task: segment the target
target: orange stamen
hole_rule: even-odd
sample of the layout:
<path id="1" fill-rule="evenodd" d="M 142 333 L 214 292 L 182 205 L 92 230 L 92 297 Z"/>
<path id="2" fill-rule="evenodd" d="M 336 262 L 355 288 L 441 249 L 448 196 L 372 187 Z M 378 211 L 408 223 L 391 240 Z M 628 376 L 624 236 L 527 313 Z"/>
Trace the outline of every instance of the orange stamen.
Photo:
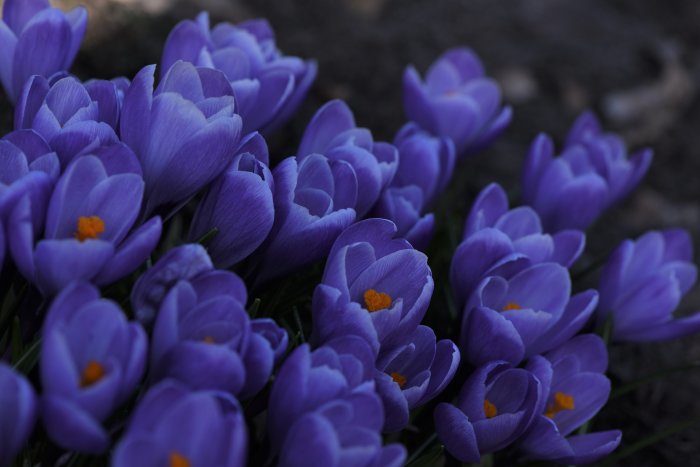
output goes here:
<path id="1" fill-rule="evenodd" d="M 382 292 L 378 292 L 373 289 L 369 289 L 365 291 L 363 297 L 366 305 L 366 309 L 370 312 L 373 312 L 389 308 L 392 304 L 392 300 L 390 296 L 386 293 Z"/>
<path id="2" fill-rule="evenodd" d="M 169 467 L 190 467 L 191 465 L 190 461 L 185 457 L 176 451 L 172 451 L 169 456 Z"/>
<path id="3" fill-rule="evenodd" d="M 522 306 L 514 302 L 508 302 L 504 307 L 502 311 L 518 310 L 522 309 Z"/>
<path id="4" fill-rule="evenodd" d="M 493 418 L 494 417 L 498 415 L 498 412 L 496 406 L 488 400 L 486 398 L 484 401 L 484 412 L 487 419 Z"/>
<path id="5" fill-rule="evenodd" d="M 97 239 L 100 234 L 104 232 L 105 228 L 104 220 L 97 216 L 89 216 L 91 217 L 80 216 L 78 220 L 77 229 L 75 234 L 75 238 L 82 242 L 88 239 Z"/>
<path id="6" fill-rule="evenodd" d="M 554 402 L 550 404 L 545 412 L 545 416 L 551 419 L 558 413 L 564 410 L 572 410 L 575 408 L 573 396 L 565 393 L 559 392 L 554 393 Z"/>
<path id="7" fill-rule="evenodd" d="M 104 367 L 98 362 L 94 360 L 90 360 L 84 369 L 82 375 L 80 383 L 80 387 L 84 388 L 90 386 L 94 384 L 104 377 L 105 373 Z"/>
<path id="8" fill-rule="evenodd" d="M 407 380 L 404 376 L 397 372 L 392 372 L 390 375 L 394 381 L 398 384 L 400 388 L 404 387 L 407 381 Z"/>

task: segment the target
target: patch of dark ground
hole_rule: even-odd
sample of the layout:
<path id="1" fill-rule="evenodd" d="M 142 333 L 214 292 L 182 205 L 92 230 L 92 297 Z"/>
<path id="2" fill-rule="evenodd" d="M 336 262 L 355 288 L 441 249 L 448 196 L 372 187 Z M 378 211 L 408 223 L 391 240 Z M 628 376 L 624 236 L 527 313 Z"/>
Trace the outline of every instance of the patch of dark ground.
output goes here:
<path id="1" fill-rule="evenodd" d="M 168 31 L 179 20 L 192 17 L 203 8 L 211 10 L 213 23 L 223 20 L 236 22 L 253 17 L 267 17 L 276 31 L 278 45 L 284 52 L 318 60 L 318 79 L 297 117 L 270 140 L 271 152 L 275 160 L 293 154 L 303 128 L 319 105 L 332 98 L 344 98 L 354 111 L 359 124 L 371 128 L 378 139 L 390 139 L 404 121 L 401 99 L 401 76 L 406 64 L 414 64 L 421 73 L 447 47 L 470 45 L 482 58 L 489 74 L 500 80 L 507 101 L 515 108 L 513 123 L 498 143 L 476 158 L 460 165 L 444 201 L 437 206 L 439 220 L 463 219 L 476 193 L 492 180 L 502 183 L 507 190 L 516 189 L 522 162 L 529 145 L 538 132 L 545 131 L 561 142 L 578 112 L 591 107 L 603 117 L 605 128 L 622 133 L 633 148 L 652 145 L 656 155 L 650 172 L 636 193 L 601 219 L 590 232 L 588 254 L 580 263 L 589 263 L 606 254 L 625 238 L 635 237 L 648 230 L 678 226 L 691 230 L 696 247 L 700 247 L 700 103 L 697 95 L 700 74 L 700 3 L 693 0 L 590 0 L 582 3 L 571 0 L 341 0 L 209 0 L 171 1 L 172 5 L 158 16 L 106 0 L 89 2 L 92 18 L 87 41 L 73 70 L 82 78 L 133 75 L 144 65 L 157 62 Z M 699 417 L 700 370 L 694 369 L 667 376 L 618 398 L 601 412 L 594 423 L 593 429 L 624 429 L 623 449 L 648 436 L 686 420 Z M 664 369 L 700 362 L 700 336 L 665 343 L 611 347 L 609 371 L 615 387 Z M 636 466 L 691 465 L 700 458 L 700 423 L 620 460 L 617 465 Z M 682 303 L 679 315 L 700 309 L 700 293 L 697 289 Z M 434 309 L 445 305 L 439 292 L 446 278 L 437 275 Z M 439 254 L 431 261 L 436 271 L 445 270 L 447 257 Z M 7 131 L 12 119 L 4 112 L 0 124 Z"/>

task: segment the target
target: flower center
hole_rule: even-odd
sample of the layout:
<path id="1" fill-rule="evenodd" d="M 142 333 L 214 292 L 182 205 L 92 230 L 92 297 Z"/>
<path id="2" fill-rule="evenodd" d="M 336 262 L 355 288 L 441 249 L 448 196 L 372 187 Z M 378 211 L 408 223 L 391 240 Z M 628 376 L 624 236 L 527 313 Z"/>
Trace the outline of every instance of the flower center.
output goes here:
<path id="1" fill-rule="evenodd" d="M 487 399 L 485 399 L 484 402 L 484 412 L 487 419 L 493 418 L 494 417 L 498 415 L 498 412 L 496 406 Z"/>
<path id="2" fill-rule="evenodd" d="M 98 362 L 94 360 L 90 360 L 87 365 L 84 369 L 82 375 L 80 383 L 80 387 L 85 388 L 90 386 L 94 384 L 104 377 L 105 373 L 104 367 Z"/>
<path id="3" fill-rule="evenodd" d="M 172 451 L 169 455 L 169 467 L 190 467 L 191 463 L 187 458 L 176 451 Z"/>
<path id="4" fill-rule="evenodd" d="M 373 289 L 369 289 L 365 291 L 363 297 L 366 305 L 366 309 L 370 312 L 373 312 L 389 308 L 392 304 L 392 298 L 386 293 L 382 292 L 378 292 Z"/>
<path id="5" fill-rule="evenodd" d="M 404 387 L 407 381 L 406 377 L 403 375 L 397 372 L 393 372 L 389 375 L 392 377 L 393 381 L 397 383 L 401 389 Z"/>
<path id="6" fill-rule="evenodd" d="M 209 344 L 213 344 L 216 342 L 214 338 L 211 336 L 207 335 L 201 340 L 205 343 Z"/>
<path id="7" fill-rule="evenodd" d="M 522 309 L 522 306 L 517 303 L 513 302 L 508 302 L 504 307 L 502 310 L 503 311 L 518 310 Z"/>
<path id="8" fill-rule="evenodd" d="M 88 239 L 97 239 L 100 234 L 104 232 L 105 228 L 104 222 L 99 216 L 88 216 L 90 217 L 80 216 L 78 220 L 77 229 L 75 234 L 75 238 L 82 242 Z"/>
<path id="9" fill-rule="evenodd" d="M 544 414 L 547 417 L 551 419 L 558 413 L 564 410 L 572 410 L 575 408 L 573 396 L 562 392 L 556 392 L 554 395 L 554 400 L 552 404 L 550 404 Z"/>

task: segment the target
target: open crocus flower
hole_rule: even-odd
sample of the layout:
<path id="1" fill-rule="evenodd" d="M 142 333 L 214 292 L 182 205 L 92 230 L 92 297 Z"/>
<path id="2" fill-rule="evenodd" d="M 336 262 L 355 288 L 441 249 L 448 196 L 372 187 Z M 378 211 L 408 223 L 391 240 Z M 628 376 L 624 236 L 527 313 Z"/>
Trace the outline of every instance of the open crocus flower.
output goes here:
<path id="1" fill-rule="evenodd" d="M 578 230 L 564 230 L 552 235 L 543 233 L 539 215 L 529 207 L 519 207 L 510 209 L 506 193 L 499 184 L 493 183 L 482 190 L 473 205 L 465 223 L 463 240 L 455 252 L 451 263 L 450 278 L 458 306 L 462 306 L 480 281 L 487 276 L 496 275 L 508 278 L 529 265 L 545 262 L 555 262 L 568 268 L 573 264 L 583 251 L 585 243 L 585 234 Z"/>
<path id="2" fill-rule="evenodd" d="M 228 23 L 220 23 L 210 30 L 209 13 L 201 12 L 194 21 L 188 20 L 180 22 L 169 35 L 164 48 L 162 60 L 162 74 L 178 60 L 183 60 L 201 67 L 215 68 L 223 72 L 231 83 L 236 99 L 239 113 L 243 119 L 243 134 L 260 129 L 266 133 L 286 122 L 296 110 L 302 101 L 316 76 L 317 67 L 314 61 L 305 61 L 297 57 L 283 55 L 276 47 L 274 34 L 268 22 L 262 19 L 251 20 L 235 25 Z"/>
<path id="3" fill-rule="evenodd" d="M 370 131 L 356 126 L 353 113 L 344 101 L 334 100 L 327 103 L 317 111 L 305 131 L 298 150 L 297 159 L 302 161 L 311 154 L 322 154 L 332 161 L 344 161 L 352 166 L 357 177 L 358 192 L 355 210 L 359 218 L 364 217 L 377 201 L 383 188 L 387 186 L 393 178 L 398 164 L 398 152 L 393 145 L 383 142 L 375 142 Z"/>
<path id="4" fill-rule="evenodd" d="M 593 289 L 570 297 L 571 284 L 568 272 L 564 267 L 554 263 L 542 263 L 525 269 L 508 280 L 495 276 L 484 279 L 472 296 L 464 311 L 460 341 L 460 348 L 463 358 L 474 365 L 480 365 L 495 360 L 503 360 L 516 365 L 525 358 L 554 348 L 567 340 L 583 327 L 597 305 L 598 295 Z"/>
<path id="5" fill-rule="evenodd" d="M 505 362 L 495 361 L 478 368 L 465 382 L 454 404 L 442 403 L 437 406 L 434 412 L 435 428 L 438 436 L 449 453 L 462 462 L 478 463 L 482 455 L 500 450 L 515 442 L 531 424 L 541 398 L 542 386 L 533 373 L 524 369 L 512 368 Z"/>
<path id="6" fill-rule="evenodd" d="M 72 76 L 58 77 L 48 80 L 41 76 L 33 76 L 27 83 L 18 99 L 15 115 L 15 129 L 32 129 L 41 135 L 58 155 L 63 169 L 77 155 L 93 152 L 98 147 L 116 144 L 118 140 L 115 132 L 120 106 L 118 82 L 96 80 L 85 85 Z"/>
<path id="7" fill-rule="evenodd" d="M 372 356 L 364 341 L 354 336 L 348 336 L 341 342 L 320 347 L 311 353 L 307 344 L 297 348 L 284 363 L 271 390 L 267 420 L 273 453 L 279 453 L 278 465 L 289 466 L 321 465 L 334 467 L 348 465 L 401 466 L 405 460 L 406 452 L 403 446 L 396 444 L 383 447 L 380 431 L 384 422 L 384 414 L 381 401 L 374 391 L 374 384 L 371 378 Z"/>
<path id="8" fill-rule="evenodd" d="M 19 452 L 27 440 L 35 425 L 37 414 L 37 400 L 34 390 L 25 377 L 17 373 L 8 365 L 0 361 L 0 415 L 0 432 L 2 436 L 2 442 L 0 442 L 0 465 L 9 465 L 14 456 Z"/>
<path id="9" fill-rule="evenodd" d="M 231 162 L 239 142 L 241 130 L 241 118 L 235 113 L 233 91 L 225 76 L 220 71 L 203 68 L 195 68 L 192 64 L 179 61 L 171 66 L 154 92 L 154 66 L 144 67 L 133 80 L 124 97 L 120 126 L 122 140 L 132 148 L 141 162 L 145 184 L 146 212 L 151 213 L 158 207 L 168 212 L 176 209 L 217 177 Z"/>
<path id="10" fill-rule="evenodd" d="M 361 320 L 374 326 L 379 343 L 384 347 L 390 347 L 414 331 L 421 321 L 427 309 L 434 286 L 431 272 L 424 254 L 414 249 L 404 239 L 395 239 L 396 228 L 393 223 L 384 219 L 367 219 L 352 225 L 341 234 L 333 245 L 323 274 L 322 283 L 340 291 L 344 301 L 358 303 L 365 315 Z M 337 318 L 326 315 L 331 320 Z"/>
<path id="11" fill-rule="evenodd" d="M 382 399 L 386 416 L 383 431 L 392 432 L 403 429 L 409 422 L 409 411 L 428 402 L 440 393 L 452 379 L 458 367 L 460 359 L 459 351 L 453 342 L 447 339 L 436 342 L 435 334 L 431 328 L 421 325 L 393 348 L 382 350 L 376 362 L 375 381 L 377 392 Z"/>
<path id="12" fill-rule="evenodd" d="M 124 145 L 117 145 L 74 160 L 59 179 L 48 203 L 44 236 L 35 243 L 34 211 L 37 207 L 32 205 L 32 197 L 25 195 L 11 213 L 7 227 L 13 257 L 18 268 L 27 279 L 36 284 L 45 295 L 53 295 L 74 280 L 91 281 L 100 285 L 111 283 L 136 269 L 148 256 L 159 240 L 161 231 L 161 218 L 155 217 L 132 231 L 140 210 L 143 188 L 139 165 L 131 151 Z"/>
<path id="13" fill-rule="evenodd" d="M 169 379 L 151 388 L 134 411 L 125 433 L 116 447 L 110 464 L 116 467 L 147 467 L 159 465 L 168 465 L 172 467 L 184 467 L 192 465 L 231 467 L 246 466 L 248 438 L 243 412 L 238 401 L 229 394 L 213 391 L 193 391 Z"/>
<path id="14" fill-rule="evenodd" d="M 69 69 L 78 51 L 86 30 L 87 22 L 87 10 L 83 7 L 77 7 L 67 13 L 55 8 L 51 8 L 48 0 L 4 0 L 3 13 L 0 23 L 0 80 L 11 102 L 16 102 L 25 83 L 33 75 L 50 76 L 57 72 Z"/>
<path id="15" fill-rule="evenodd" d="M 101 424 L 135 389 L 144 372 L 147 347 L 146 334 L 139 324 L 127 321 L 123 311 L 113 302 L 101 299 L 98 290 L 87 284 L 76 282 L 66 288 L 52 303 L 43 326 L 41 353 L 39 364 L 43 390 L 41 410 L 43 423 L 51 439 L 63 448 L 82 452 L 97 453 L 103 452 L 109 446 L 109 435 Z"/>
<path id="16" fill-rule="evenodd" d="M 613 322 L 613 339 L 617 341 L 651 341 L 672 339 L 700 331 L 700 312 L 683 319 L 674 319 L 673 314 L 683 297 L 697 280 L 697 267 L 692 263 L 693 257 L 692 241 L 687 231 L 680 229 L 661 230 L 648 232 L 635 241 L 626 240 L 614 251 L 603 269 L 599 287 L 601 300 L 597 313 L 598 323 L 602 324 L 611 315 Z"/>
<path id="17" fill-rule="evenodd" d="M 608 455 L 620 444 L 621 432 L 616 430 L 569 436 L 572 432 L 592 418 L 607 401 L 610 390 L 610 381 L 604 375 L 608 359 L 604 343 L 598 336 L 589 334 L 577 336 L 555 350 L 529 362 L 527 367 L 535 374 L 541 383 L 543 391 L 539 411 L 531 426 L 518 443 L 518 447 L 529 459 L 546 460 L 566 465 L 573 464 L 578 465 L 592 463 Z"/>
<path id="18" fill-rule="evenodd" d="M 466 48 L 455 48 L 447 51 L 430 66 L 424 83 L 413 66 L 406 68 L 403 81 L 404 107 L 408 118 L 433 135 L 452 139 L 457 149 L 457 154 L 462 156 L 472 154 L 489 145 L 509 125 L 512 115 L 512 109 L 508 106 L 502 108 L 500 88 L 496 82 L 485 76 L 482 64 L 474 52 Z"/>
<path id="19" fill-rule="evenodd" d="M 567 228 L 585 229 L 597 219 L 605 210 L 625 197 L 639 182 L 649 168 L 652 158 L 652 150 L 644 149 L 628 157 L 626 146 L 618 135 L 603 133 L 597 120 L 592 113 L 585 113 L 576 120 L 569 134 L 562 153 L 554 158 L 554 146 L 551 138 L 544 134 L 539 135 L 531 145 L 524 167 L 522 181 L 524 202 L 532 207 L 538 212 L 547 231 L 554 232 Z"/>

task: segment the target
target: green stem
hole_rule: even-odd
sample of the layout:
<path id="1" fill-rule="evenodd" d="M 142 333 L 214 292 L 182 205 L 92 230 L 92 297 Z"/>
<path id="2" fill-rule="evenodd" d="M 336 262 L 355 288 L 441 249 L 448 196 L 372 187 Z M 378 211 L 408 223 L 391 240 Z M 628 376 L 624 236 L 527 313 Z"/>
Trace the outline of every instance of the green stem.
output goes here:
<path id="1" fill-rule="evenodd" d="M 409 465 L 409 464 L 417 459 L 420 455 L 424 451 L 437 439 L 437 433 L 433 432 L 430 437 L 427 438 L 411 455 L 406 462 L 405 465 Z"/>

